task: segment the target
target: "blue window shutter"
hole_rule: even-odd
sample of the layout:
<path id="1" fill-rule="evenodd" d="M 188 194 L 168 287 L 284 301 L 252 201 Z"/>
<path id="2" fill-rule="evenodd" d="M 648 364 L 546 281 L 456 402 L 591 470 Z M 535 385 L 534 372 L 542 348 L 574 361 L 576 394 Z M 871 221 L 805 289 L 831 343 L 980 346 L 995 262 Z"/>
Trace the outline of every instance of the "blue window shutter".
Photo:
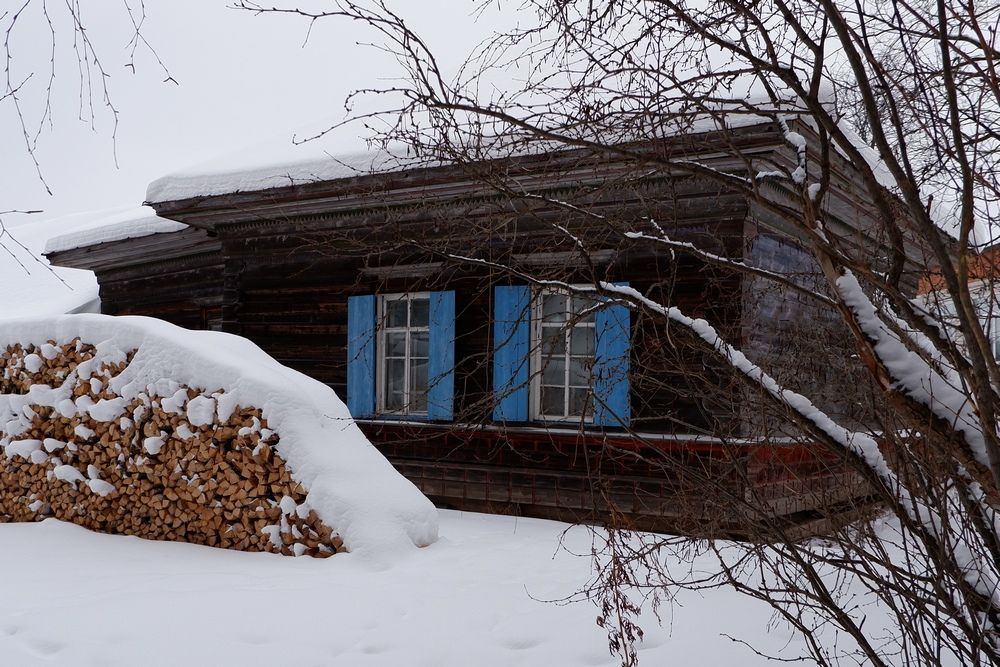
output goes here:
<path id="1" fill-rule="evenodd" d="M 494 402 L 493 420 L 500 422 L 522 422 L 528 420 L 529 395 L 530 304 L 531 289 L 527 286 L 496 286 L 494 293 L 495 301 L 494 314 L 493 384 Z"/>
<path id="2" fill-rule="evenodd" d="M 596 335 L 596 356 L 594 366 L 595 424 L 614 427 L 630 425 L 630 399 L 629 382 L 630 360 L 630 308 L 622 304 L 612 303 L 600 309 L 595 315 Z M 627 286 L 627 283 L 615 283 L 620 286 Z"/>
<path id="3" fill-rule="evenodd" d="M 376 338 L 376 297 L 372 295 L 348 297 L 348 332 L 347 407 L 354 418 L 374 417 L 376 410 L 375 394 Z"/>
<path id="4" fill-rule="evenodd" d="M 429 335 L 428 390 L 428 418 L 432 420 L 452 420 L 454 399 L 455 333 L 455 291 L 450 291 L 431 292 L 429 301 L 430 325 Z"/>

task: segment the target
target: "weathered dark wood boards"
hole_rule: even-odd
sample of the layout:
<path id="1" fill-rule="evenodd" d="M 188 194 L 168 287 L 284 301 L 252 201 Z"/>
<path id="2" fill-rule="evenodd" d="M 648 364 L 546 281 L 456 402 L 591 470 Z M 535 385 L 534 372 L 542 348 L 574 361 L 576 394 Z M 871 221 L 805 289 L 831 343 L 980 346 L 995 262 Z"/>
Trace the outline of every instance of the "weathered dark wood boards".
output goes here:
<path id="1" fill-rule="evenodd" d="M 363 430 L 395 466 L 436 503 L 446 507 L 595 523 L 603 522 L 614 513 L 629 527 L 714 537 L 764 538 L 763 513 L 783 519 L 788 532 L 805 535 L 828 524 L 827 520 L 870 508 L 870 490 L 844 463 L 805 443 L 759 443 L 651 435 L 626 437 L 583 430 L 561 429 L 468 427 L 364 422 Z"/>
<path id="2" fill-rule="evenodd" d="M 49 257 L 54 264 L 95 271 L 100 287 L 102 313 L 116 315 L 150 315 L 188 328 L 201 329 L 218 328 L 221 322 L 222 276 L 221 244 L 218 239 L 201 230 L 191 228 L 186 230 L 112 242 L 54 253 Z"/>

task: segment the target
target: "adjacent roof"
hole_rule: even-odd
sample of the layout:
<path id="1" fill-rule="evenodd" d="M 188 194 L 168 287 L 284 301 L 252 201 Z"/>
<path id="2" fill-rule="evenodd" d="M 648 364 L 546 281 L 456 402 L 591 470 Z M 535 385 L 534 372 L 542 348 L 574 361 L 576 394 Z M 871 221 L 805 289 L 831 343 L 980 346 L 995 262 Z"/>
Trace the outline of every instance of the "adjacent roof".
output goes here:
<path id="1" fill-rule="evenodd" d="M 72 228 L 72 232 L 49 238 L 43 253 L 49 254 L 132 238 L 138 238 L 160 233 L 179 231 L 188 228 L 185 224 L 159 217 L 152 208 L 145 206 L 135 206 L 126 208 L 108 209 L 70 215 L 50 221 L 48 225 L 53 229 L 63 229 Z"/>
<path id="2" fill-rule="evenodd" d="M 971 248 L 968 258 L 968 276 L 970 284 L 977 281 L 995 281 L 1000 280 L 1000 245 L 994 245 L 977 251 Z M 933 267 L 922 276 L 918 288 L 918 294 L 923 295 L 946 289 L 946 283 L 940 267 Z"/>

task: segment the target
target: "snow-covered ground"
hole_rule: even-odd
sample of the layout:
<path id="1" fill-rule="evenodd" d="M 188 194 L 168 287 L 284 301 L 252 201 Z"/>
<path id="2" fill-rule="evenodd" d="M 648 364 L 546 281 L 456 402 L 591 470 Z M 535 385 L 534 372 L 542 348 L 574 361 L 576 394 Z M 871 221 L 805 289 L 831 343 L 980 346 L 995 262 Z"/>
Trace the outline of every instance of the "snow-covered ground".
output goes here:
<path id="1" fill-rule="evenodd" d="M 0 524 L 0 570 L 6 574 L 0 604 L 0 664 L 27 667 L 34 665 L 341 665 L 512 666 L 615 665 L 602 630 L 595 625 L 597 610 L 589 601 L 561 604 L 556 601 L 576 591 L 590 576 L 589 530 L 549 521 L 443 511 L 439 542 L 377 567 L 353 553 L 322 560 L 257 554 L 99 534 L 52 520 L 37 524 Z M 650 616 L 645 619 L 646 638 L 639 653 L 641 665 L 757 665 L 765 661 L 722 634 L 752 641 L 756 648 L 797 655 L 785 626 L 768 629 L 768 609 L 725 590 L 683 595 L 672 609 L 665 607 L 662 627 Z"/>

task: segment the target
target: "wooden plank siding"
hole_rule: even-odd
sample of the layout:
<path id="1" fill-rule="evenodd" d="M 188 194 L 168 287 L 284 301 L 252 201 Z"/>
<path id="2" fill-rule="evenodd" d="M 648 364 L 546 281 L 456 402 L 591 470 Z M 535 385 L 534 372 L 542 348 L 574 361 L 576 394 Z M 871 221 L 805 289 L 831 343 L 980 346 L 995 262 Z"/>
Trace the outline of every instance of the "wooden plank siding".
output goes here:
<path id="1" fill-rule="evenodd" d="M 99 285 L 102 313 L 115 315 L 145 315 L 159 318 L 187 328 L 202 329 L 210 328 L 220 320 L 222 267 L 220 241 L 204 231 L 192 228 L 180 231 L 112 242 L 53 254 L 50 259 L 58 265 L 95 270 Z"/>
<path id="2" fill-rule="evenodd" d="M 870 490 L 845 464 L 805 443 L 748 443 L 689 438 L 626 437 L 588 430 L 451 426 L 370 421 L 361 424 L 363 430 L 389 460 L 439 506 L 478 511 L 519 514 L 584 523 L 604 522 L 613 514 L 628 527 L 711 537 L 762 538 L 763 514 L 782 517 L 790 534 L 808 534 L 816 526 L 836 520 L 836 513 L 866 509 Z"/>
<path id="3" fill-rule="evenodd" d="M 741 277 L 639 242 L 623 240 L 622 235 L 548 205 L 511 211 L 506 203 L 476 202 L 380 213 L 380 220 L 373 224 L 369 210 L 350 216 L 287 219 L 219 228 L 227 263 L 225 309 L 225 329 L 251 338 L 276 359 L 326 382 L 343 395 L 346 388 L 347 297 L 356 295 L 452 289 L 456 291 L 457 414 L 467 421 L 482 423 L 490 412 L 492 288 L 510 281 L 501 269 L 441 259 L 459 247 L 467 255 L 516 266 L 520 260 L 531 262 L 530 273 L 593 285 L 594 280 L 627 281 L 639 291 L 675 304 L 694 316 L 709 318 L 731 337 L 741 335 Z M 690 378 L 705 371 L 707 363 L 688 349 L 665 356 L 667 332 L 661 321 L 643 316 L 635 320 L 633 356 L 646 373 L 636 376 L 633 406 L 634 422 L 644 428 L 729 433 L 737 429 L 735 408 L 724 414 L 691 398 Z M 699 179 L 685 178 L 682 183 L 667 182 L 656 209 L 665 225 L 678 213 L 672 199 L 680 192 L 687 208 L 700 210 L 700 216 L 685 212 L 682 224 L 670 224 L 672 235 L 729 256 L 740 257 L 747 203 Z M 651 195 L 648 186 L 638 191 L 604 193 L 603 215 L 632 224 L 638 217 L 637 199 Z M 584 267 L 565 235 L 551 228 L 557 222 L 587 240 L 594 253 L 608 252 L 592 269 Z M 553 260 L 547 265 L 541 246 Z"/>

